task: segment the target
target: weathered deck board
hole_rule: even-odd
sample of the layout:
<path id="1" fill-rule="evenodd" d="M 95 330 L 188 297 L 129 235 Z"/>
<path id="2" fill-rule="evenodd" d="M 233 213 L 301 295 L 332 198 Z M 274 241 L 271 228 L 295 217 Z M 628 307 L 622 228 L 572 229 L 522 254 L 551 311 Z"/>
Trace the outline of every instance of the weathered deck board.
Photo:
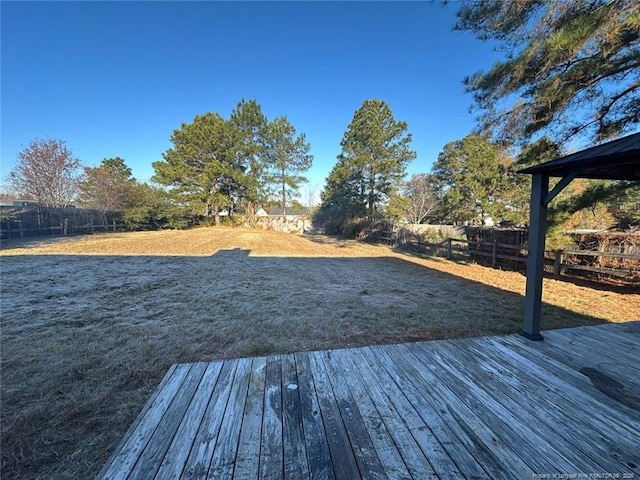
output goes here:
<path id="1" fill-rule="evenodd" d="M 363 357 L 368 363 L 375 376 L 389 386 L 394 394 L 389 395 L 389 399 L 417 443 L 437 478 L 460 478 L 460 473 L 455 463 L 443 449 L 429 427 L 420 416 L 414 407 L 406 398 L 403 392 L 393 380 L 388 371 L 395 367 L 385 362 L 386 356 L 377 354 L 371 349 L 362 349 Z"/>
<path id="2" fill-rule="evenodd" d="M 321 414 L 329 445 L 329 449 L 336 478 L 341 479 L 359 478 L 358 467 L 348 435 L 337 405 L 340 400 L 334 396 L 326 370 L 318 351 L 309 355 L 314 378 L 316 385 L 316 393 Z"/>
<path id="3" fill-rule="evenodd" d="M 488 342 L 482 345 L 482 350 L 485 367 L 491 374 L 498 374 L 509 383 L 510 388 L 502 390 L 504 394 L 510 396 L 512 401 L 519 402 L 520 407 L 530 415 L 534 415 L 547 428 L 554 429 L 562 438 L 562 442 L 571 445 L 573 449 L 587 455 L 589 460 L 597 462 L 596 472 L 600 470 L 611 463 L 611 459 L 622 453 L 615 445 L 608 445 L 606 437 L 602 433 L 611 428 L 611 423 L 602 420 L 599 416 L 586 422 L 584 417 L 577 416 L 571 417 L 571 424 L 566 424 L 567 419 L 566 412 L 583 408 L 581 404 L 575 401 L 575 397 L 559 390 L 554 391 L 545 384 L 544 378 L 531 373 L 523 368 L 519 369 L 517 375 L 500 368 L 504 365 L 517 367 L 508 355 L 501 355 L 501 350 L 494 348 Z M 640 460 L 639 454 L 628 452 L 627 457 L 635 457 L 634 463 Z M 474 345 L 470 348 L 477 354 L 480 345 Z M 537 395 L 535 391 L 546 391 L 544 396 Z M 545 415 L 539 415 L 539 408 L 544 409 Z M 628 468 L 623 463 L 618 466 L 624 470 Z M 582 430 L 587 430 L 589 435 L 582 434 Z M 618 453 L 612 453 L 612 448 Z"/>
<path id="4" fill-rule="evenodd" d="M 234 479 L 258 478 L 262 427 L 264 407 L 264 398 L 266 362 L 266 357 L 253 358 L 250 380 L 242 423 L 234 474 Z"/>
<path id="5" fill-rule="evenodd" d="M 190 449 L 190 453 L 182 472 L 181 478 L 190 479 L 206 478 L 222 422 L 229 399 L 238 361 L 228 361 L 223 364 L 217 381 L 211 392 L 212 396 Z M 185 449 L 189 447 L 185 445 Z"/>
<path id="6" fill-rule="evenodd" d="M 283 431 L 284 453 L 284 472 L 285 478 L 295 478 L 300 479 L 309 478 L 309 471 L 302 419 L 301 403 L 294 355 L 283 356 L 282 367 L 283 401 Z"/>
<path id="7" fill-rule="evenodd" d="M 330 480 L 334 479 L 335 475 L 329 451 L 328 441 L 316 393 L 316 389 L 308 354 L 304 353 L 295 354 L 296 367 L 298 375 L 298 385 L 300 394 L 303 428 L 311 477 Z"/>
<path id="8" fill-rule="evenodd" d="M 375 449 L 387 476 L 391 478 L 406 479 L 412 478 L 389 433 L 374 402 L 367 392 L 357 368 L 353 365 L 344 350 L 333 350 L 333 361 L 334 374 L 348 379 L 350 389 L 354 398 L 356 399 L 363 422 L 368 431 Z"/>
<path id="9" fill-rule="evenodd" d="M 391 345 L 180 365 L 173 365 L 101 472 L 100 479 L 169 478 L 320 478 L 324 479 L 379 478 L 532 478 L 533 474 L 617 474 L 621 478 L 640 478 L 640 321 L 544 332 L 544 342 L 531 342 L 517 335 Z"/>
<path id="10" fill-rule="evenodd" d="M 195 436 L 201 424 L 208 404 L 211 397 L 211 393 L 220 373 L 222 366 L 222 362 L 218 362 L 208 364 L 195 393 L 192 401 L 184 415 L 184 419 L 180 424 L 178 431 L 176 433 L 170 446 L 166 452 L 163 462 L 160 467 L 156 480 L 160 480 L 164 479 L 169 480 L 179 478 L 189 455 L 190 449 L 183 448 L 185 444 L 190 444 Z"/>
<path id="11" fill-rule="evenodd" d="M 386 476 L 368 431 L 363 421 L 357 405 L 357 400 L 354 399 L 347 385 L 345 376 L 336 374 L 330 367 L 332 352 L 322 352 L 322 360 L 325 364 L 329 380 L 332 385 L 334 396 L 339 399 L 338 406 L 342 420 L 345 426 L 349 439 L 358 467 L 361 472 L 367 472 L 367 476 L 372 479 L 384 479 Z"/>

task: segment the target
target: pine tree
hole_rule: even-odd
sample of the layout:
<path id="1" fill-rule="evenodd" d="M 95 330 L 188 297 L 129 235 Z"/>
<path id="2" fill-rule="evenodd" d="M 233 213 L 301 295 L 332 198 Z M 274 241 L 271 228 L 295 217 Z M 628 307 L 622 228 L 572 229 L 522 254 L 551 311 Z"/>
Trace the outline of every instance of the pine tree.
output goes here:
<path id="1" fill-rule="evenodd" d="M 480 2 L 466 2 L 458 12 L 457 30 L 470 30 L 481 39 L 497 41 L 499 49 L 505 51 L 507 57 L 493 66 L 489 71 L 476 73 L 465 80 L 469 92 L 473 93 L 481 114 L 481 127 L 492 132 L 496 138 L 523 145 L 531 139 L 545 134 L 561 145 L 573 140 L 593 142 L 612 138 L 633 130 L 640 121 L 640 3 L 636 0 L 558 0 L 536 1 L 488 0 Z"/>
<path id="2" fill-rule="evenodd" d="M 365 100 L 362 105 L 355 113 L 341 142 L 342 151 L 338 159 L 341 165 L 338 169 L 346 169 L 347 173 L 341 174 L 344 180 L 352 184 L 344 193 L 354 197 L 350 199 L 351 203 L 364 200 L 369 218 L 374 217 L 377 206 L 398 188 L 405 174 L 407 164 L 416 157 L 416 153 L 410 149 L 411 134 L 407 132 L 407 123 L 403 121 L 396 121 L 388 105 L 383 100 Z"/>
<path id="3" fill-rule="evenodd" d="M 246 217 L 250 224 L 255 224 L 255 216 L 258 205 L 266 199 L 267 193 L 265 189 L 266 175 L 268 165 L 266 155 L 266 131 L 268 123 L 260 105 L 254 100 L 246 101 L 242 99 L 231 113 L 230 122 L 238 131 L 239 137 L 239 143 L 237 153 L 244 172 L 245 179 L 242 183 L 241 197 L 246 203 Z"/>
<path id="4" fill-rule="evenodd" d="M 152 163 L 156 173 L 152 180 L 169 187 L 174 200 L 185 205 L 195 214 L 215 218 L 216 224 L 220 224 L 220 213 L 223 208 L 228 209 L 229 213 L 233 212 L 240 187 L 244 179 L 244 168 L 238 158 L 239 135 L 237 129 L 229 122 L 224 120 L 220 115 L 213 113 L 195 116 L 191 124 L 182 124 L 181 128 L 174 131 L 170 139 L 174 146 L 163 153 L 164 160 Z"/>
<path id="5" fill-rule="evenodd" d="M 305 137 L 304 133 L 297 135 L 296 130 L 286 117 L 279 117 L 268 124 L 266 138 L 266 154 L 270 171 L 268 178 L 268 182 L 273 185 L 278 193 L 283 211 L 283 216 L 286 216 L 287 198 L 292 198 L 306 179 L 302 174 L 310 168 L 314 157 L 309 154 L 310 146 Z"/>
<path id="6" fill-rule="evenodd" d="M 442 203 L 443 211 L 450 221 L 456 223 L 471 222 L 483 222 L 488 215 L 494 219 L 502 219 L 506 210 L 503 195 L 507 188 L 506 177 L 506 168 L 500 161 L 500 147 L 481 136 L 473 134 L 459 140 L 448 143 L 440 154 L 433 166 L 433 173 Z"/>

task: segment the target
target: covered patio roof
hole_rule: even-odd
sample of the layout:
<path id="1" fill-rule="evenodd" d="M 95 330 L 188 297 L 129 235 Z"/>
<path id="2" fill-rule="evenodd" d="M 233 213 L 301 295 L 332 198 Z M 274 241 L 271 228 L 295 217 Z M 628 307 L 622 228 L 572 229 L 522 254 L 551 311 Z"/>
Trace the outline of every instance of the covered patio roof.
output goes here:
<path id="1" fill-rule="evenodd" d="M 518 172 L 528 174 L 543 173 L 553 177 L 564 177 L 575 172 L 575 178 L 623 180 L 640 180 L 640 132 L 619 139 L 586 149 L 545 163 L 523 169 Z"/>
<path id="2" fill-rule="evenodd" d="M 593 147 L 538 165 L 522 169 L 517 173 L 532 174 L 531 208 L 530 212 L 525 311 L 522 335 L 533 340 L 541 340 L 540 329 L 540 321 L 545 242 L 547 222 L 547 210 L 549 204 L 574 178 L 622 180 L 640 181 L 640 132 Z M 560 181 L 549 191 L 549 177 L 561 177 Z"/>

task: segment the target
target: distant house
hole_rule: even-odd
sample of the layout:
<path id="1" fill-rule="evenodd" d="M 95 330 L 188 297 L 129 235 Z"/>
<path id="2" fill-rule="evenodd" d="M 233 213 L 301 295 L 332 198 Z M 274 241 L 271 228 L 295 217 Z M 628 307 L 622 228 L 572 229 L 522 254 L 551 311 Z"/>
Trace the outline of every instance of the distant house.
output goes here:
<path id="1" fill-rule="evenodd" d="M 295 209 L 290 207 L 286 209 L 287 217 L 291 217 L 296 218 L 302 216 L 309 216 L 309 208 L 303 207 L 303 213 L 297 213 L 293 214 L 292 211 L 300 212 L 300 208 Z M 274 207 L 269 211 L 268 216 L 283 216 L 284 211 L 282 207 Z"/>
<path id="2" fill-rule="evenodd" d="M 7 208 L 26 207 L 30 205 L 35 205 L 38 203 L 32 200 L 16 199 L 0 199 L 0 207 Z"/>
<path id="3" fill-rule="evenodd" d="M 280 207 L 270 208 L 268 212 L 262 207 L 256 212 L 256 216 L 260 219 L 256 222 L 264 229 L 288 233 L 297 233 L 302 234 L 306 231 L 310 231 L 311 227 L 311 221 L 309 215 L 296 215 L 290 214 L 289 208 L 287 208 L 287 215 L 283 217 L 283 209 Z M 299 212 L 301 209 L 293 209 L 293 211 Z"/>

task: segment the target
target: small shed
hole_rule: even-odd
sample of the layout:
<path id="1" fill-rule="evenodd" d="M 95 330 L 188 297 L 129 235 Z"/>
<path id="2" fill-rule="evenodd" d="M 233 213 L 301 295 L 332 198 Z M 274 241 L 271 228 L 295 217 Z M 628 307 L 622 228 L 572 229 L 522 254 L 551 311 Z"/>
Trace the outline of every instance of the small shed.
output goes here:
<path id="1" fill-rule="evenodd" d="M 532 340 L 542 340 L 540 333 L 540 318 L 542 298 L 545 240 L 547 224 L 547 210 L 549 204 L 574 178 L 622 180 L 640 181 L 640 132 L 580 151 L 545 163 L 523 169 L 517 173 L 532 174 L 531 207 L 530 212 L 525 309 L 522 335 Z M 549 177 L 562 178 L 550 192 L 549 190 Z"/>

